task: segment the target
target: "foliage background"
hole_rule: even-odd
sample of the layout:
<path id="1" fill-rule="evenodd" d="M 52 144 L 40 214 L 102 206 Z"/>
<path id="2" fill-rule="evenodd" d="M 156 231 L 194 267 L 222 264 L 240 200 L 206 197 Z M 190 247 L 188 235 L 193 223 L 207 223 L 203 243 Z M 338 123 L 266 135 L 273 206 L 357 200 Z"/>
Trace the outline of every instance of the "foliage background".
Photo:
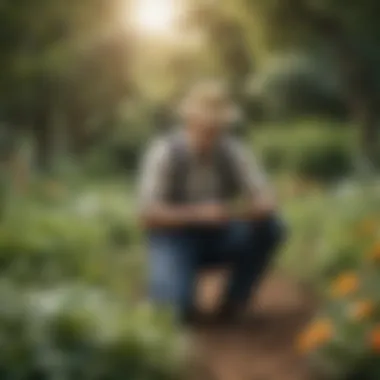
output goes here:
<path id="1" fill-rule="evenodd" d="M 137 26 L 135 8 L 143 0 L 1 0 L 0 5 L 0 263 L 0 341 L 0 377 L 12 379 L 63 378 L 113 379 L 122 378 L 170 379 L 178 369 L 176 330 L 167 311 L 150 310 L 144 305 L 145 263 L 142 234 L 135 218 L 135 183 L 140 155 L 150 139 L 178 122 L 173 111 L 187 86 L 199 77 L 216 76 L 227 80 L 246 117 L 238 130 L 269 172 L 284 207 L 285 217 L 291 226 L 292 236 L 277 262 L 280 269 L 313 289 L 323 300 L 321 314 L 329 319 L 306 352 L 322 348 L 322 361 L 331 363 L 336 377 L 364 373 L 377 380 L 378 347 L 364 339 L 368 331 L 376 331 L 376 312 L 370 326 L 363 322 L 352 336 L 345 320 L 351 299 L 331 300 L 326 288 L 343 271 L 354 271 L 360 282 L 368 274 L 363 266 L 370 244 L 376 245 L 378 234 L 365 235 L 368 225 L 378 225 L 379 107 L 379 31 L 376 0 L 353 1 L 329 0 L 233 0 L 214 1 L 182 0 L 176 19 L 165 34 Z M 350 336 L 337 349 L 323 351 L 324 343 L 333 342 L 337 328 Z M 377 276 L 363 297 L 376 304 Z M 350 358 L 350 366 L 341 364 L 341 358 Z"/>

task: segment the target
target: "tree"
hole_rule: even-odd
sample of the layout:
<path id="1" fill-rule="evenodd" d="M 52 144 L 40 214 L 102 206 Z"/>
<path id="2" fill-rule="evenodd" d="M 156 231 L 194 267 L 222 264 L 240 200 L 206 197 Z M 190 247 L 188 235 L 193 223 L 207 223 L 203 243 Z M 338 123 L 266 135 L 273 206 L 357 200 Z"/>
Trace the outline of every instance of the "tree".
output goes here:
<path id="1" fill-rule="evenodd" d="M 380 30 L 376 16 L 378 4 L 376 0 L 354 1 L 328 0 L 287 0 L 283 1 L 273 0 L 237 0 L 234 5 L 240 9 L 241 19 L 246 21 L 246 34 L 251 32 L 250 25 L 261 25 L 262 45 L 266 46 L 267 50 L 276 51 L 285 51 L 296 47 L 309 50 L 311 45 L 317 48 L 322 48 L 333 57 L 340 73 L 341 83 L 345 93 L 345 100 L 352 119 L 361 130 L 361 142 L 362 152 L 373 162 L 378 151 L 379 111 L 377 105 L 380 99 L 379 74 L 380 52 L 378 48 L 380 40 Z"/>
<path id="2" fill-rule="evenodd" d="M 118 0 L 85 0 L 80 2 L 61 0 L 6 0 L 1 3 L 0 14 L 0 57 L 2 61 L 2 70 L 0 74 L 0 117 L 17 138 L 18 133 L 30 132 L 35 139 L 39 167 L 47 169 L 57 148 L 56 123 L 60 126 L 74 150 L 83 145 L 87 135 L 91 134 L 88 125 L 92 123 L 104 125 L 106 119 L 110 119 L 119 103 L 127 95 L 128 79 L 128 59 L 130 46 L 128 42 L 128 33 L 119 26 L 115 27 L 116 14 L 120 5 Z M 57 115 L 64 119 L 57 123 Z"/>

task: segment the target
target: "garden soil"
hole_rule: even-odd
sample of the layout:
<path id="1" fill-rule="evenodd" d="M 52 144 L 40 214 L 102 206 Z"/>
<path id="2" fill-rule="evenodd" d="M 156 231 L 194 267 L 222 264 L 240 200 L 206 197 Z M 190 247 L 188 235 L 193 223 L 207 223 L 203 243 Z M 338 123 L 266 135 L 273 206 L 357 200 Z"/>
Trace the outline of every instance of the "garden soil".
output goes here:
<path id="1" fill-rule="evenodd" d="M 317 379 L 307 362 L 297 351 L 295 343 L 298 334 L 313 316 L 317 302 L 308 291 L 288 278 L 273 273 L 267 276 L 261 286 L 255 302 L 251 304 L 250 320 L 238 327 L 230 328 L 197 328 L 194 334 L 198 359 L 191 369 L 190 380 L 313 380 Z M 211 309 L 217 305 L 218 291 L 222 286 L 226 276 L 221 272 L 203 275 L 200 282 L 198 298 L 200 306 L 204 309 Z"/>

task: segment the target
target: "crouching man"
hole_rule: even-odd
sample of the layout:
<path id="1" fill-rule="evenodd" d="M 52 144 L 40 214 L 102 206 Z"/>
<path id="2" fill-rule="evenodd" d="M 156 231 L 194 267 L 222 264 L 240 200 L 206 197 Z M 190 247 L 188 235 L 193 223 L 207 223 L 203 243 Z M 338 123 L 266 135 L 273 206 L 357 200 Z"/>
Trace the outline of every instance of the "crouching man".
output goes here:
<path id="1" fill-rule="evenodd" d="M 263 174 L 252 156 L 231 134 L 230 127 L 236 120 L 239 111 L 231 101 L 224 86 L 218 82 L 210 81 L 194 85 L 180 106 L 182 124 L 178 130 L 153 142 L 144 157 L 140 184 L 141 216 L 148 234 L 150 295 L 155 303 L 174 305 L 181 321 L 185 323 L 194 322 L 199 316 L 194 305 L 195 288 L 198 271 L 206 266 L 224 266 L 230 269 L 230 276 L 220 306 L 215 316 L 215 321 L 233 322 L 244 312 L 251 297 L 251 291 L 256 289 L 263 273 L 284 236 L 284 232 L 280 221 L 276 216 L 276 206 L 271 192 Z"/>

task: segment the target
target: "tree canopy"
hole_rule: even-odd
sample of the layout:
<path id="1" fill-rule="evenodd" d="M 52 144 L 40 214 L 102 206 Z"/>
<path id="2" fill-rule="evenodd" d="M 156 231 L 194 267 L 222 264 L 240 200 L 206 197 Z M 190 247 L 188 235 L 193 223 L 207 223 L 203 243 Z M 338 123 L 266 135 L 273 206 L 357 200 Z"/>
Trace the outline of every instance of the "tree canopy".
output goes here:
<path id="1" fill-rule="evenodd" d="M 377 150 L 379 84 L 380 34 L 376 13 L 378 5 L 376 0 L 352 1 L 344 0 L 246 0 L 200 1 L 182 0 L 180 13 L 169 34 L 165 36 L 146 33 L 136 28 L 134 6 L 140 0 L 4 0 L 0 4 L 0 56 L 2 64 L 0 75 L 0 117 L 3 129 L 15 138 L 21 133 L 27 132 L 36 139 L 40 167 L 46 166 L 54 152 L 64 150 L 79 153 L 93 142 L 102 139 L 122 123 L 127 128 L 136 128 L 136 111 L 145 123 L 156 123 L 155 115 L 166 121 L 168 110 L 189 83 L 202 75 L 216 75 L 226 77 L 250 118 L 271 116 L 264 113 L 280 94 L 276 102 L 294 100 L 292 113 L 302 112 L 303 106 L 307 112 L 327 113 L 322 109 L 335 104 L 329 112 L 352 118 L 362 132 L 362 144 L 370 155 Z M 319 103 L 319 107 L 303 105 L 306 98 Z M 285 68 L 288 56 L 294 56 L 292 69 Z M 283 69 L 274 71 L 267 68 L 275 61 Z M 306 56 L 306 71 L 297 64 Z M 257 110 L 257 103 L 264 103 L 260 114 Z M 264 79 L 277 74 L 278 79 Z M 335 85 L 334 90 L 330 85 L 333 77 Z"/>

